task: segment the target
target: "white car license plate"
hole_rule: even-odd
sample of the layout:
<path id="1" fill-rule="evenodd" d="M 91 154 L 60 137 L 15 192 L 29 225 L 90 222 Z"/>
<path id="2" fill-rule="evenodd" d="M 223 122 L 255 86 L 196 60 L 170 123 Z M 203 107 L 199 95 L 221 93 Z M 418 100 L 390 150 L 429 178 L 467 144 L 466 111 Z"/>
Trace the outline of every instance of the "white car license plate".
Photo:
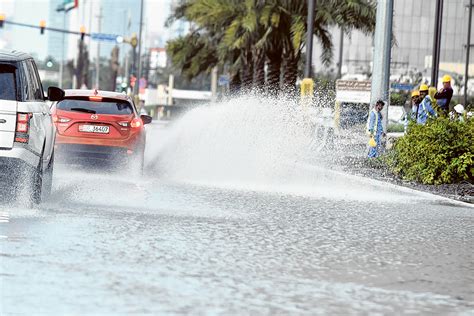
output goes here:
<path id="1" fill-rule="evenodd" d="M 109 126 L 93 125 L 79 125 L 79 131 L 81 132 L 96 133 L 100 133 L 105 134 L 109 133 Z"/>

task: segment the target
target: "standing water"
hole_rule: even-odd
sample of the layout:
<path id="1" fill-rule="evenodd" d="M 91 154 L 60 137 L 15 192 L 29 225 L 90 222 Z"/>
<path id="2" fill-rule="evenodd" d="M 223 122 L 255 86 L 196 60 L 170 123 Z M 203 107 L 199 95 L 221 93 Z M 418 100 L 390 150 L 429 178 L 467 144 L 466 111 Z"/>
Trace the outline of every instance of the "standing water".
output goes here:
<path id="1" fill-rule="evenodd" d="M 473 306 L 472 286 L 474 278 L 472 270 L 473 218 L 472 209 L 427 195 L 338 172 L 334 160 L 342 152 L 330 134 L 325 134 L 330 150 L 321 150 L 324 146 L 314 139 L 308 116 L 296 103 L 282 99 L 244 96 L 212 106 L 196 108 L 168 126 L 154 124 L 148 127 L 146 177 L 140 177 L 88 168 L 79 169 L 56 165 L 52 199 L 35 209 L 0 206 L 0 314 L 146 314 L 368 314 L 425 313 L 429 314 L 470 313 Z"/>

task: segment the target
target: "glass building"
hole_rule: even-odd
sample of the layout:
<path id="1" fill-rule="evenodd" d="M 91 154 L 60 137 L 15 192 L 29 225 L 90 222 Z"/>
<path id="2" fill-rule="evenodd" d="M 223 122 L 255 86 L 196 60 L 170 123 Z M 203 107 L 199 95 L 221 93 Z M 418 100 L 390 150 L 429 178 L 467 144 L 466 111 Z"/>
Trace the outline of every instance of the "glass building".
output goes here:
<path id="1" fill-rule="evenodd" d="M 392 49 L 391 73 L 400 75 L 412 72 L 421 72 L 425 77 L 430 75 L 433 40 L 436 0 L 394 0 L 393 33 L 395 37 L 395 44 Z M 447 73 L 463 75 L 466 55 L 466 49 L 468 21 L 468 0 L 444 0 L 440 61 L 440 74 Z M 342 74 L 370 74 L 372 65 L 373 41 L 371 36 L 366 36 L 358 31 L 354 31 L 349 35 L 345 35 L 343 42 Z M 320 61 L 321 49 L 320 45 L 316 45 L 314 53 L 314 64 L 316 72 L 322 69 L 329 69 L 329 72 L 337 73 L 337 66 L 340 47 L 340 30 L 334 27 L 331 31 L 333 35 L 334 49 L 334 59 L 330 67 L 323 67 Z"/>

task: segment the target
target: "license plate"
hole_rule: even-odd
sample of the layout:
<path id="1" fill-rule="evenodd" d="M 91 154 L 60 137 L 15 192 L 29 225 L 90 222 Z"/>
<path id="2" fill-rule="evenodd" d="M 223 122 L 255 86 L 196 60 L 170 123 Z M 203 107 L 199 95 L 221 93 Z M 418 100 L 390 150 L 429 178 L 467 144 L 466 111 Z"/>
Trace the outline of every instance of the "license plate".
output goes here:
<path id="1" fill-rule="evenodd" d="M 79 130 L 80 132 L 95 133 L 100 133 L 105 134 L 109 133 L 109 126 L 95 125 L 79 125 Z"/>

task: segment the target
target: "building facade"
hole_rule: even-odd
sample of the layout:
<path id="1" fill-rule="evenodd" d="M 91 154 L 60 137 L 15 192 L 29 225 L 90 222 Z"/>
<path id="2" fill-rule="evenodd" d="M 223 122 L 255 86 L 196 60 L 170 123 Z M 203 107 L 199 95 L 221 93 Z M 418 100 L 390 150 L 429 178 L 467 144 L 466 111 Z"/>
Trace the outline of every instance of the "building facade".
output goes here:
<path id="1" fill-rule="evenodd" d="M 52 57 L 56 61 L 60 61 L 66 58 L 67 51 L 66 50 L 68 46 L 69 40 L 69 36 L 65 34 L 57 32 L 46 32 L 47 40 L 47 57 Z M 49 0 L 48 9 L 48 21 L 47 19 L 48 26 L 61 29 L 69 28 L 69 13 L 62 11 L 55 11 L 63 2 L 62 0 Z"/>
<path id="2" fill-rule="evenodd" d="M 435 17 L 436 0 L 394 0 L 393 32 L 395 39 L 391 54 L 391 74 L 401 76 L 420 72 L 426 79 L 430 75 Z M 468 0 L 444 0 L 440 61 L 440 75 L 447 73 L 454 75 L 464 75 L 468 22 Z M 343 42 L 342 75 L 370 75 L 372 67 L 373 43 L 372 36 L 367 36 L 358 31 L 354 31 L 348 35 L 344 35 Z M 329 73 L 337 74 L 340 45 L 340 30 L 334 27 L 331 31 L 334 43 L 334 61 L 329 67 L 323 67 L 320 61 L 321 49 L 320 45 L 316 45 L 314 53 L 314 65 L 317 73 L 319 69 L 328 69 Z M 474 66 L 471 62 L 470 73 L 474 72 Z"/>

